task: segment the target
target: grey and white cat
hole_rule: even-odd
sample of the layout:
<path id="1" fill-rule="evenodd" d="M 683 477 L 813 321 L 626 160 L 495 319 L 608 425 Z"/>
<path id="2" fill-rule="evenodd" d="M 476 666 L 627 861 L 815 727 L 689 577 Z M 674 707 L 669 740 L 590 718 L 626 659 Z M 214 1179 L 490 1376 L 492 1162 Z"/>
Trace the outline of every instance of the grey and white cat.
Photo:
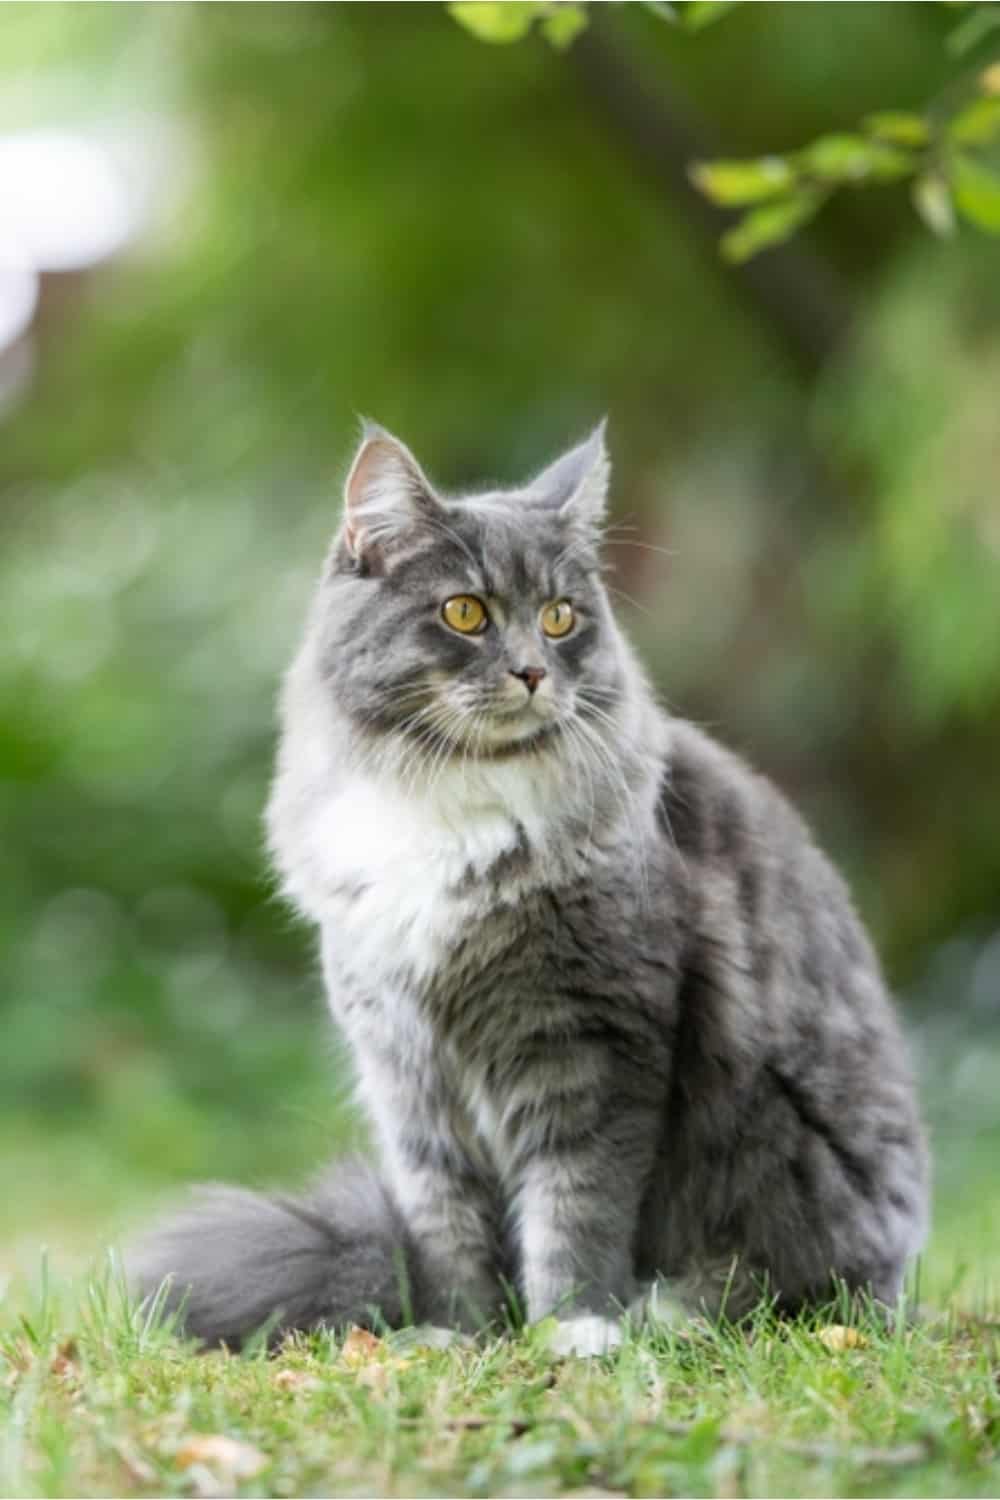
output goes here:
<path id="1" fill-rule="evenodd" d="M 402 442 L 368 427 L 347 481 L 345 509 L 283 697 L 281 750 L 269 810 L 270 844 L 288 896 L 319 927 L 330 1008 L 351 1045 L 361 1102 L 375 1130 L 382 1167 L 344 1163 L 301 1199 L 267 1198 L 216 1188 L 148 1241 L 136 1263 L 144 1291 L 170 1275 L 192 1333 L 234 1343 L 269 1319 L 277 1329 L 412 1319 L 471 1328 L 498 1317 L 512 1285 L 529 1320 L 557 1314 L 561 1350 L 600 1353 L 619 1341 L 621 1310 L 652 1305 L 742 1315 L 765 1289 L 784 1310 L 829 1297 L 835 1278 L 891 1304 L 927 1225 L 927 1161 L 903 1044 L 875 957 L 842 883 L 775 788 L 695 728 L 662 712 L 613 616 L 602 580 L 599 547 L 610 471 L 602 429 L 520 489 L 455 499 L 440 496 Z"/>

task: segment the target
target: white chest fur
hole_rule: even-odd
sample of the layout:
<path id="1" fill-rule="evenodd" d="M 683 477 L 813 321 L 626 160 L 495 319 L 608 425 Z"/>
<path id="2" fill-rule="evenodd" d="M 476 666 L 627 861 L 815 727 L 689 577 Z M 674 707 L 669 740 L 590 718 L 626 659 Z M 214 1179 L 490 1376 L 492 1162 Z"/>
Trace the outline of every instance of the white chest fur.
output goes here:
<path id="1" fill-rule="evenodd" d="M 448 947 L 497 900 L 495 887 L 482 878 L 516 851 L 530 847 L 539 865 L 551 865 L 558 826 L 552 773 L 544 765 L 495 765 L 471 775 L 457 767 L 447 769 L 431 792 L 410 792 L 392 783 L 357 774 L 321 798 L 300 826 L 301 856 L 289 885 L 297 899 L 323 926 L 325 955 L 344 979 L 357 979 L 367 986 L 397 983 L 402 972 L 418 984 L 428 980 L 446 957 Z"/>

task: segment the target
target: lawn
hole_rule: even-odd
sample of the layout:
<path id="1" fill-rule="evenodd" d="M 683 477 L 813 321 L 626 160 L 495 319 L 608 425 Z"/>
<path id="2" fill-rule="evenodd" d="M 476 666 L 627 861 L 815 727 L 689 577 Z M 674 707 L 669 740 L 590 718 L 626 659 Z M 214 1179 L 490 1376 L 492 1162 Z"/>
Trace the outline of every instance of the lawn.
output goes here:
<path id="1" fill-rule="evenodd" d="M 742 1329 L 694 1324 L 682 1331 L 633 1334 L 613 1358 L 556 1362 L 546 1348 L 544 1327 L 476 1346 L 429 1350 L 400 1335 L 374 1344 L 325 1335 L 291 1342 L 275 1354 L 200 1353 L 128 1305 L 111 1261 L 87 1272 L 88 1259 L 113 1226 L 134 1227 L 200 1155 L 220 1174 L 289 1181 L 279 1164 L 303 1140 L 295 1171 L 305 1171 L 326 1134 L 311 1081 L 252 1127 L 224 1132 L 219 1114 L 189 1121 L 190 1143 L 183 1144 L 172 1103 L 161 1132 L 148 1105 L 145 1141 L 135 1130 L 133 1105 L 86 1130 L 7 1132 L 5 1160 L 15 1165 L 0 1212 L 0 1493 L 19 1496 L 244 1495 L 1000 1495 L 1000 1236 L 997 1232 L 999 1131 L 991 1101 L 975 1116 L 967 1066 L 964 1088 L 940 1087 L 929 1100 L 936 1169 L 935 1229 L 909 1290 L 923 1315 L 890 1329 L 862 1321 L 856 1342 L 829 1330 L 845 1323 L 836 1308 L 805 1323 L 781 1324 L 762 1314 Z M 952 1074 L 939 1047 L 933 1071 L 946 1083 Z"/>
<path id="2" fill-rule="evenodd" d="M 111 1270 L 64 1299 L 49 1285 L 27 1317 L 6 1329 L 0 1347 L 0 1380 L 7 1417 L 1 1460 L 3 1493 L 22 1496 L 210 1494 L 283 1495 L 996 1495 L 1000 1490 L 1000 1321 L 968 1316 L 888 1330 L 863 1317 L 848 1334 L 833 1311 L 817 1321 L 782 1325 L 763 1313 L 742 1330 L 694 1324 L 683 1332 L 636 1334 L 613 1358 L 555 1362 L 547 1352 L 545 1324 L 509 1339 L 440 1351 L 408 1339 L 316 1336 L 288 1341 L 277 1354 L 198 1353 L 126 1304 Z"/>

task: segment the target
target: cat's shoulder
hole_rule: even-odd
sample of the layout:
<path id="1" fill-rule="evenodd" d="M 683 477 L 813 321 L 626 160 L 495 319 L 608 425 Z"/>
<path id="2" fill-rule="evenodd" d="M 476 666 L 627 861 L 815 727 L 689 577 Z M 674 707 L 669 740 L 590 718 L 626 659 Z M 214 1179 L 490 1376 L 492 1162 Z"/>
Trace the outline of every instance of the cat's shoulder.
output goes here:
<path id="1" fill-rule="evenodd" d="M 658 813 L 662 833 L 681 858 L 691 889 L 708 898 L 718 923 L 728 892 L 741 923 L 759 928 L 771 912 L 772 930 L 784 943 L 810 933 L 811 962 L 823 951 L 849 956 L 866 974 L 877 974 L 878 965 L 842 875 L 816 841 L 805 819 L 770 779 L 752 768 L 743 758 L 690 723 L 674 721 L 659 794 Z"/>
<path id="2" fill-rule="evenodd" d="M 671 724 L 658 795 L 658 815 L 680 854 L 690 857 L 736 857 L 745 847 L 779 843 L 811 844 L 810 835 L 804 820 L 772 780 L 752 767 L 744 758 L 689 721 L 674 719 Z"/>

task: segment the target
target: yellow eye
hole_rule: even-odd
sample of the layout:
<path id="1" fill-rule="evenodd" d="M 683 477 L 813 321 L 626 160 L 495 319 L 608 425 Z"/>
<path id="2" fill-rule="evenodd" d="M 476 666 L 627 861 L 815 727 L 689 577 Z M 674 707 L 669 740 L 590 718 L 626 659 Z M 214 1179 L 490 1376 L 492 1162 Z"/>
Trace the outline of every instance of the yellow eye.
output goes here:
<path id="1" fill-rule="evenodd" d="M 573 610 L 568 600 L 563 599 L 552 603 L 546 606 L 541 615 L 541 625 L 544 632 L 547 636 L 557 638 L 567 635 L 573 628 L 575 621 Z"/>
<path id="2" fill-rule="evenodd" d="M 486 608 L 476 596 L 460 595 L 448 599 L 442 607 L 442 615 L 446 623 L 457 632 L 465 634 L 476 634 L 485 629 L 488 618 Z"/>

